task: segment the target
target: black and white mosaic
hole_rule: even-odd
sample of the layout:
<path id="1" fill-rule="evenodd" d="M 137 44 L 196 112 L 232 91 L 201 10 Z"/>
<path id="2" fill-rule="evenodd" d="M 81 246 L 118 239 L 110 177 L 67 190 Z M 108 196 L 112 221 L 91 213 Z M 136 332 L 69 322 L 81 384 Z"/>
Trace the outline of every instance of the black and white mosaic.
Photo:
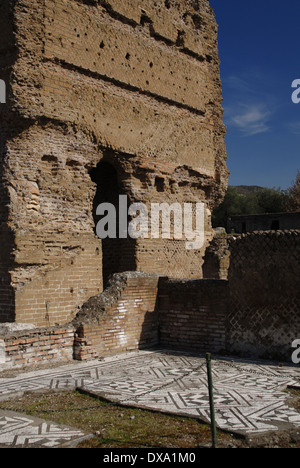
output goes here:
<path id="1" fill-rule="evenodd" d="M 162 351 L 140 351 L 88 363 L 78 363 L 51 370 L 20 375 L 14 378 L 0 378 L 0 399 L 5 400 L 11 396 L 29 391 L 56 389 L 72 389 L 79 388 L 125 405 L 141 407 L 170 413 L 196 417 L 208 422 L 210 419 L 206 364 L 205 357 Z M 281 428 L 300 427 L 300 413 L 288 403 L 289 396 L 284 390 L 290 385 L 300 387 L 300 369 L 296 366 L 281 366 L 220 358 L 215 358 L 212 362 L 216 422 L 219 428 L 244 433 L 258 433 L 277 430 Z M 63 429 L 42 425 L 37 430 L 37 425 L 30 424 L 26 416 L 9 417 L 0 414 L 0 445 L 14 436 L 16 445 L 28 432 L 28 440 L 37 441 L 54 446 L 66 438 L 77 437 L 73 429 Z"/>
<path id="2" fill-rule="evenodd" d="M 0 445 L 8 445 L 12 448 L 16 448 L 20 447 L 24 448 L 38 446 L 36 447 L 51 448 L 60 447 L 73 440 L 78 440 L 86 436 L 84 433 L 76 429 L 73 429 L 50 422 L 24 415 L 8 411 L 0 410 Z"/>

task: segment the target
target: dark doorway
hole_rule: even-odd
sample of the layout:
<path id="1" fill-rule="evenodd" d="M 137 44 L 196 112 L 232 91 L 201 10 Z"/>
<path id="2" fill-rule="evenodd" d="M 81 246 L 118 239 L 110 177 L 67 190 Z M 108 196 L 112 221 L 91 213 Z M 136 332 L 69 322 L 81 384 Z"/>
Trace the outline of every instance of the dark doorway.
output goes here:
<path id="1" fill-rule="evenodd" d="M 95 233 L 97 224 L 104 216 L 97 216 L 96 211 L 98 206 L 103 203 L 109 203 L 115 207 L 116 213 L 116 238 L 107 237 L 102 240 L 102 258 L 103 284 L 106 288 L 109 279 L 112 274 L 127 271 L 136 271 L 135 252 L 135 240 L 127 236 L 126 238 L 120 238 L 119 233 L 119 195 L 126 195 L 120 184 L 117 170 L 111 164 L 104 161 L 100 161 L 96 168 L 92 169 L 90 173 L 91 179 L 97 186 L 96 192 L 93 203 L 93 215 L 95 226 Z M 127 223 L 130 221 L 127 218 Z"/>
<path id="2" fill-rule="evenodd" d="M 271 224 L 271 230 L 275 230 L 276 231 L 280 229 L 280 224 L 279 220 L 273 220 Z"/>

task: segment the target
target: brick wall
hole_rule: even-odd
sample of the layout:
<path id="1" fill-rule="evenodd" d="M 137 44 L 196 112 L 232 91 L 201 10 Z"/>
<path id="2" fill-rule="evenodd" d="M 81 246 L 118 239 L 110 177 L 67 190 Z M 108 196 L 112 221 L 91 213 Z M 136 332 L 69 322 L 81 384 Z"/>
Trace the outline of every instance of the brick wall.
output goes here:
<path id="1" fill-rule="evenodd" d="M 9 184 L 5 173 L 5 169 L 7 166 L 7 160 L 5 152 L 5 146 L 4 132 L 2 128 L 2 121 L 1 109 L 4 105 L 0 105 L 0 187 L 0 322 L 6 322 L 13 321 L 15 317 L 15 300 L 14 291 L 11 282 L 10 268 L 13 259 L 12 254 L 14 243 L 14 231 L 8 226 L 9 208 L 10 204 L 9 191 Z M 1 53 L 0 55 L 0 73 L 1 71 Z M 2 25 L 0 19 L 0 28 L 2 33 Z"/>
<path id="2" fill-rule="evenodd" d="M 74 320 L 66 326 L 47 328 L 0 337 L 0 362 L 6 366 L 24 366 L 39 362 L 59 361 L 69 359 L 88 360 L 129 350 L 156 345 L 167 348 L 199 352 L 209 351 L 215 353 L 224 352 L 250 357 L 277 359 L 290 362 L 292 352 L 291 347 L 293 340 L 299 339 L 300 325 L 300 272 L 299 267 L 300 231 L 254 233 L 231 239 L 228 244 L 231 257 L 228 280 L 178 280 L 151 274 L 135 272 L 115 274 L 102 294 L 91 297 L 80 309 Z"/>
<path id="3" fill-rule="evenodd" d="M 220 352 L 225 350 L 226 343 L 225 337 L 227 311 L 228 285 L 227 281 L 209 280 L 190 281 L 178 280 L 171 280 L 166 278 L 160 280 L 159 295 L 159 311 L 160 345 L 173 349 L 193 350 L 197 352 L 203 351 L 210 352 Z"/>
<path id="4" fill-rule="evenodd" d="M 69 325 L 62 327 L 56 327 L 45 329 L 40 329 L 13 333 L 0 336 L 0 365 L 7 369 L 12 368 L 22 368 L 28 366 L 34 366 L 44 364 L 49 364 L 73 360 L 74 328 Z"/>
<path id="5" fill-rule="evenodd" d="M 89 300 L 83 307 L 73 322 L 76 327 L 75 348 L 75 358 L 79 360 L 86 360 L 97 357 L 145 347 L 150 347 L 159 344 L 158 329 L 158 310 L 156 306 L 158 287 L 158 276 L 138 273 L 115 274 L 108 288 L 104 293 Z"/>
<path id="6" fill-rule="evenodd" d="M 231 240 L 229 245 L 231 253 L 228 276 L 230 288 L 230 297 L 227 327 L 227 348 L 229 352 L 256 357 L 286 360 L 290 361 L 292 352 L 291 343 L 300 336 L 300 231 L 267 231 L 253 233 Z"/>
<path id="7" fill-rule="evenodd" d="M 0 226 L 0 246 L 1 244 L 0 252 L 0 323 L 7 322 L 13 322 L 15 317 L 15 293 L 13 288 L 11 284 L 11 276 L 9 268 L 11 264 L 12 260 L 13 234 L 9 228 L 4 224 Z"/>
<path id="8" fill-rule="evenodd" d="M 44 263 L 44 271 L 34 266 L 34 251 L 29 255 L 33 261 L 32 269 L 27 268 L 26 275 L 23 269 L 15 269 L 12 274 L 13 279 L 17 286 L 15 292 L 15 315 L 17 323 L 32 323 L 38 327 L 44 327 L 64 324 L 72 320 L 76 312 L 89 297 L 102 291 L 101 251 L 99 241 L 94 235 L 74 234 L 61 236 L 54 232 L 47 240 L 45 232 L 40 240 L 36 232 L 23 232 L 19 243 L 39 245 L 41 250 L 44 245 L 45 253 L 48 247 L 52 252 L 52 264 Z M 37 248 L 36 253 L 37 257 L 42 258 L 41 252 Z M 21 250 L 24 254 L 27 249 Z"/>
<path id="9" fill-rule="evenodd" d="M 197 1 L 155 2 L 151 0 L 109 0 L 100 2 L 81 0 L 47 0 L 36 2 L 30 0 L 0 1 L 0 76 L 7 82 L 8 96 L 7 105 L 0 105 L 0 224 L 4 220 L 11 229 L 12 237 L 3 246 L 12 253 L 0 274 L 0 320 L 33 323 L 39 327 L 63 324 L 72 319 L 81 305 L 92 295 L 98 294 L 102 289 L 103 265 L 105 284 L 108 270 L 100 258 L 108 259 L 109 273 L 135 270 L 175 277 L 201 278 L 204 250 L 187 252 L 184 241 L 174 243 L 174 238 L 149 240 L 140 239 L 136 242 L 101 243 L 95 236 L 93 213 L 97 185 L 89 176 L 101 160 L 111 164 L 117 172 L 118 187 L 133 202 L 195 203 L 201 201 L 206 204 L 205 231 L 207 244 L 212 234 L 210 214 L 214 206 L 225 194 L 228 176 L 225 141 L 216 21 L 208 0 Z"/>
<path id="10" fill-rule="evenodd" d="M 157 345 L 175 349 L 200 352 L 204 351 L 219 352 L 225 348 L 225 329 L 227 290 L 227 281 L 195 281 L 173 280 L 156 275 L 136 272 L 128 272 L 112 276 L 107 288 L 102 294 L 90 298 L 81 308 L 74 320 L 65 326 L 44 328 L 0 336 L 0 363 L 4 368 L 19 367 L 76 359 L 83 361 L 136 349 L 149 348 Z"/>
<path id="11" fill-rule="evenodd" d="M 77 143 L 75 139 L 67 138 L 54 128 L 42 129 L 34 126 L 26 130 L 21 126 L 11 140 L 1 161 L 10 161 L 2 166 L 3 181 L 1 189 L 1 162 L 0 164 L 0 218 L 2 222 L 0 230 L 1 245 L 0 256 L 0 293 L 0 318 L 1 322 L 12 321 L 27 323 L 34 323 L 37 327 L 52 326 L 65 323 L 73 319 L 78 308 L 92 295 L 102 291 L 102 257 L 101 240 L 95 236 L 92 209 L 95 187 L 90 178 L 89 170 L 101 156 L 92 143 L 86 138 Z M 19 172 L 15 174 L 13 180 L 8 181 L 8 175 L 14 166 L 18 167 Z M 7 291 L 11 296 L 9 309 L 7 306 Z M 7 205 L 10 209 L 10 213 L 6 213 Z M 26 154 L 26 158 L 22 158 L 22 154 Z"/>

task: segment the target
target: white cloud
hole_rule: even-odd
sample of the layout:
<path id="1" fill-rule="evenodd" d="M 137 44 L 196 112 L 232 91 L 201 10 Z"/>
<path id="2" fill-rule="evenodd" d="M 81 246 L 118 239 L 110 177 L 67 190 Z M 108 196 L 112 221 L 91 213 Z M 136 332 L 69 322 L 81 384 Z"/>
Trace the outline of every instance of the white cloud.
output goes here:
<path id="1" fill-rule="evenodd" d="M 287 129 L 292 133 L 296 135 L 300 135 L 300 121 L 294 121 L 296 122 L 291 122 L 286 124 Z"/>
<path id="2" fill-rule="evenodd" d="M 235 128 L 239 130 L 246 136 L 250 136 L 259 134 L 267 132 L 270 130 L 269 121 L 273 113 L 263 104 L 240 104 L 234 108 L 230 109 L 228 113 L 228 125 Z"/>
<path id="3" fill-rule="evenodd" d="M 245 92 L 249 93 L 253 93 L 253 89 L 249 83 L 247 81 L 240 77 L 233 75 L 231 75 L 223 79 L 223 85 L 225 85 L 232 89 L 236 92 L 240 92 L 245 93 Z"/>
<path id="4" fill-rule="evenodd" d="M 251 136 L 265 133 L 270 131 L 273 116 L 278 110 L 278 101 L 276 97 L 268 92 L 266 76 L 258 70 L 252 70 L 236 75 L 233 74 L 228 76 L 223 80 L 224 88 L 226 89 L 227 99 L 224 103 L 225 107 L 225 120 L 228 128 L 238 130 L 243 136 Z M 227 106 L 226 102 L 231 104 Z"/>

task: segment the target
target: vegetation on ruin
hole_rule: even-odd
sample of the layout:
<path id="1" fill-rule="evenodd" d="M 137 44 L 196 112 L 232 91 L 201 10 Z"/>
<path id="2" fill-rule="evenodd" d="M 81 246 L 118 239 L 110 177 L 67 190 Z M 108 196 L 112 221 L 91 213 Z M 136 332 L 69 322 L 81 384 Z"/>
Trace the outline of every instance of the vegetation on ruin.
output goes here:
<path id="1" fill-rule="evenodd" d="M 300 172 L 299 170 L 295 181 L 289 189 L 283 190 L 280 188 L 269 188 L 254 186 L 229 186 L 223 202 L 213 213 L 212 219 L 213 227 L 226 227 L 228 218 L 237 215 L 249 215 L 271 213 L 282 213 L 287 212 L 300 211 Z"/>
<path id="2" fill-rule="evenodd" d="M 151 448 L 155 447 L 168 448 L 193 448 L 211 444 L 211 430 L 209 425 L 202 424 L 196 419 L 175 416 L 139 409 L 123 407 L 83 394 L 78 391 L 72 391 L 58 392 L 52 391 L 44 394 L 28 393 L 22 397 L 0 402 L 0 408 L 20 412 L 71 427 L 80 429 L 87 434 L 92 434 L 92 437 L 80 443 L 79 448 Z M 230 443 L 232 436 L 219 430 L 218 437 L 220 442 Z"/>
<path id="3" fill-rule="evenodd" d="M 300 170 L 299 170 L 295 181 L 289 191 L 290 197 L 290 207 L 289 205 L 290 210 L 295 211 L 300 211 Z"/>
<path id="4" fill-rule="evenodd" d="M 209 425 L 202 423 L 196 419 L 171 415 L 135 408 L 125 407 L 115 404 L 75 391 L 51 391 L 43 394 L 33 392 L 29 392 L 20 397 L 0 402 L 0 408 L 27 414 L 64 425 L 79 429 L 92 436 L 79 443 L 78 448 L 187 448 L 211 447 L 211 429 Z M 300 433 L 298 429 L 273 433 L 246 438 L 218 430 L 217 435 L 217 447 L 222 448 L 300 448 Z M 300 410 L 300 390 L 287 390 L 292 397 L 291 404 Z"/>

